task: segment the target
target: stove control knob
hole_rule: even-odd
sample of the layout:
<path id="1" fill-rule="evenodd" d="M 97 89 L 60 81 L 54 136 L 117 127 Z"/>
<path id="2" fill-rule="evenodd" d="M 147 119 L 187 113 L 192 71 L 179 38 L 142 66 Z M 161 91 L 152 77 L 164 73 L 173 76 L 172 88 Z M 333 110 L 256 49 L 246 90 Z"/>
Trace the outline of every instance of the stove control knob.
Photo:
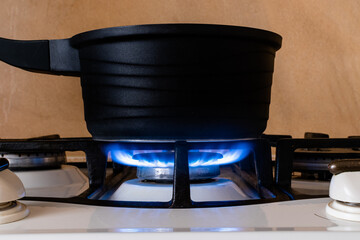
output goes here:
<path id="1" fill-rule="evenodd" d="M 329 164 L 329 168 L 330 172 L 334 174 L 331 180 L 330 184 L 329 195 L 333 200 L 328 204 L 326 208 L 326 212 L 331 216 L 347 220 L 356 221 L 360 221 L 360 160 L 354 160 L 342 159 L 333 161 Z"/>
<path id="2" fill-rule="evenodd" d="M 360 203 L 360 172 L 346 172 L 344 173 L 338 174 L 333 176 L 330 183 L 329 196 L 333 199 L 338 200 L 343 202 L 354 203 Z"/>
<path id="3" fill-rule="evenodd" d="M 331 180 L 329 192 L 330 197 L 333 199 L 345 202 L 354 203 L 360 203 L 360 160 L 352 160 L 342 159 L 340 160 L 334 160 L 329 164 L 329 168 L 330 172 L 334 174 Z"/>
<path id="4" fill-rule="evenodd" d="M 6 158 L 0 158 L 0 204 L 2 203 L 14 201 L 25 196 L 25 190 L 23 184 L 19 178 L 13 172 L 8 169 L 7 169 L 9 164 Z"/>

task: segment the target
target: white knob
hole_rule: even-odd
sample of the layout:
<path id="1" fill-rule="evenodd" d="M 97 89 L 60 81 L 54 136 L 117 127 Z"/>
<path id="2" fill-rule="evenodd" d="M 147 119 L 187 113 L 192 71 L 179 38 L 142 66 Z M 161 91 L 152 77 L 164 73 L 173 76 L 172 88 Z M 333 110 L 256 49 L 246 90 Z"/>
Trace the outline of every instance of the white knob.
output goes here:
<path id="1" fill-rule="evenodd" d="M 16 174 L 15 174 L 11 171 L 7 169 L 0 171 L 0 203 L 11 202 L 9 201 L 14 201 L 25 196 L 25 189 L 23 184 Z"/>
<path id="2" fill-rule="evenodd" d="M 355 171 L 357 172 L 343 172 L 339 174 L 333 176 L 330 183 L 329 195 L 332 199 L 344 202 L 355 203 L 360 203 L 360 171 Z"/>

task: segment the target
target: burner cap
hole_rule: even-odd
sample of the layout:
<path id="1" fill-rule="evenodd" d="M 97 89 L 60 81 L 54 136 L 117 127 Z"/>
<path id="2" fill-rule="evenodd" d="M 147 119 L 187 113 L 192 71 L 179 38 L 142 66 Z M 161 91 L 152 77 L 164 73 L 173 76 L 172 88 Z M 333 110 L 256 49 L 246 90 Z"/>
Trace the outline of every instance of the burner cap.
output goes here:
<path id="1" fill-rule="evenodd" d="M 174 168 L 172 167 L 138 167 L 137 170 L 137 177 L 142 180 L 159 181 L 172 181 L 173 179 L 173 172 Z M 220 171 L 219 166 L 213 165 L 213 166 L 191 167 L 189 168 L 189 172 L 190 180 L 201 180 L 210 179 L 216 177 L 220 174 Z"/>
<path id="2" fill-rule="evenodd" d="M 142 167 L 137 167 L 137 177 L 142 180 L 165 181 L 169 181 L 173 180 L 174 160 L 174 152 L 153 152 L 151 153 L 141 153 L 133 155 L 133 159 L 138 160 L 142 163 Z M 218 165 L 212 163 L 217 160 L 223 158 L 223 155 L 219 153 L 209 152 L 189 152 L 188 155 L 190 180 L 201 180 L 214 178 L 220 174 L 220 170 Z"/>

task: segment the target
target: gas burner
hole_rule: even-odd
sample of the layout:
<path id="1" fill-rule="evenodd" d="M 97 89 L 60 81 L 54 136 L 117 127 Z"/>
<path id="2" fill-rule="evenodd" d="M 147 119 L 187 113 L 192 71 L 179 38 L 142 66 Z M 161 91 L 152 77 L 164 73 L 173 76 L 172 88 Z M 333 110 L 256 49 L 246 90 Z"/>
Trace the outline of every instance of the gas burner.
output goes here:
<path id="1" fill-rule="evenodd" d="M 9 141 L 9 144 L 15 144 L 15 148 L 0 152 L 0 156 L 6 158 L 9 162 L 9 169 L 13 171 L 20 179 L 23 183 L 26 190 L 26 196 L 68 197 L 76 196 L 88 189 L 89 183 L 88 179 L 80 170 L 73 166 L 66 165 L 66 157 L 65 150 L 41 148 L 41 149 L 32 148 L 27 150 L 22 148 L 18 149 L 22 144 L 19 145 L 15 143 L 23 142 L 29 144 L 40 143 L 60 139 L 60 135 L 50 135 L 34 138 Z"/>
<path id="2" fill-rule="evenodd" d="M 105 148 L 111 153 L 112 160 L 119 164 L 125 164 L 137 167 L 137 178 L 125 181 L 111 194 L 107 193 L 100 198 L 103 200 L 131 201 L 140 202 L 168 202 L 172 200 L 175 160 L 175 150 L 143 150 L 140 145 L 137 150 L 124 150 L 125 146 L 117 146 L 113 144 Z M 218 146 L 224 147 L 224 143 L 218 145 L 215 149 L 189 149 L 185 158 L 179 160 L 188 162 L 188 171 L 190 183 L 190 193 L 192 201 L 231 201 L 240 200 L 259 199 L 259 195 L 255 193 L 247 188 L 241 189 L 231 180 L 219 177 L 221 166 L 231 163 L 235 163 L 247 157 L 249 153 L 246 145 L 240 145 L 236 148 L 232 149 L 222 149 Z M 137 146 L 128 146 L 129 149 Z"/>
<path id="3" fill-rule="evenodd" d="M 16 171 L 26 171 L 46 169 L 57 169 L 61 168 L 61 165 L 65 163 L 66 159 L 65 152 L 41 153 L 42 152 L 37 153 L 33 153 L 29 152 L 30 153 L 16 153 L 18 154 L 10 153 L 0 153 L 0 156 L 8 159 L 10 163 L 9 169 Z"/>
<path id="4" fill-rule="evenodd" d="M 118 169 L 118 181 L 110 180 L 105 189 L 97 191 L 90 196 L 91 199 L 109 200 L 116 201 L 122 206 L 163 207 L 171 207 L 175 208 L 184 207 L 202 207 L 240 205 L 249 202 L 275 201 L 284 197 L 273 185 L 272 178 L 271 152 L 269 143 L 263 139 L 249 139 L 245 140 L 224 141 L 214 142 L 209 141 L 201 142 L 187 142 L 183 141 L 173 142 L 140 142 L 136 143 L 130 142 L 123 142 L 102 144 L 105 155 L 110 156 L 115 169 Z"/>
<path id="5" fill-rule="evenodd" d="M 328 170 L 328 166 L 332 160 L 341 159 L 360 159 L 360 151 L 349 148 L 342 148 L 310 149 L 306 149 L 303 148 L 295 150 L 294 155 L 293 166 L 293 170 L 297 172 L 301 172 L 301 178 L 305 179 L 324 180 L 330 180 L 331 176 L 332 176 Z"/>
<path id="6" fill-rule="evenodd" d="M 349 158 L 359 160 L 360 158 L 360 152 L 356 150 L 360 147 L 360 139 L 355 137 L 351 138 L 328 138 L 323 134 L 314 134 L 320 138 L 302 138 L 304 139 L 284 138 L 279 139 L 272 145 L 276 147 L 276 171 L 275 178 L 278 186 L 288 191 L 296 199 L 301 199 L 309 197 L 327 197 L 329 193 L 329 187 L 331 175 L 327 167 L 331 161 L 345 159 Z M 306 134 L 311 136 L 312 134 Z"/>
<path id="7" fill-rule="evenodd" d="M 305 133 L 305 138 L 301 139 L 285 138 L 281 138 L 274 142 L 273 146 L 276 146 L 276 163 L 278 174 L 277 182 L 283 187 L 290 190 L 292 180 L 299 181 L 303 180 L 310 181 L 329 181 L 332 175 L 328 170 L 328 165 L 332 160 L 341 159 L 360 159 L 360 151 L 358 151 L 358 146 L 360 146 L 360 138 L 356 137 L 342 138 L 329 138 L 329 135 L 321 133 Z M 321 184 L 325 186 L 329 184 L 327 183 Z"/>
<path id="8" fill-rule="evenodd" d="M 301 173 L 301 178 L 311 180 L 330 180 L 332 175 L 328 170 L 328 166 L 331 161 L 337 159 L 360 159 L 360 151 L 353 148 L 330 148 L 310 147 L 308 148 L 299 148 L 294 151 L 293 170 Z M 330 139 L 328 134 L 320 133 L 306 132 L 304 135 L 305 139 L 313 140 L 320 139 Z"/>
<path id="9" fill-rule="evenodd" d="M 22 171 L 48 169 L 58 169 L 62 167 L 60 166 L 66 162 L 66 157 L 64 151 L 56 151 L 36 150 L 32 149 L 31 151 L 25 151 L 20 149 L 20 151 L 16 151 L 16 153 L 12 152 L 7 152 L 1 151 L 0 156 L 7 159 L 10 162 L 9 169 L 16 171 Z M 56 134 L 52 135 L 48 135 L 34 138 L 22 139 L 24 141 L 43 141 L 60 139 L 60 136 Z"/>

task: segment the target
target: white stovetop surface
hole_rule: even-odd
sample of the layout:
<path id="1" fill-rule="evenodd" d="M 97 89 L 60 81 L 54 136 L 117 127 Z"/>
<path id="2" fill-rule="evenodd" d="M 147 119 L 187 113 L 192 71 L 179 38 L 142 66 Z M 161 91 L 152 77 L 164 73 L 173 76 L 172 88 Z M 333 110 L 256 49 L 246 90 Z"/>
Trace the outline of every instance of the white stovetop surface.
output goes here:
<path id="1" fill-rule="evenodd" d="M 97 239 L 105 237 L 109 239 L 192 239 L 237 239 L 241 238 L 246 239 L 288 239 L 312 239 L 324 237 L 328 239 L 337 239 L 341 236 L 347 239 L 360 239 L 360 223 L 342 220 L 338 220 L 326 215 L 325 208 L 330 199 L 324 197 L 323 199 L 301 200 L 246 206 L 193 209 L 145 209 L 104 207 L 33 201 L 21 201 L 30 208 L 30 215 L 26 218 L 17 222 L 0 225 L 0 239 Z"/>

